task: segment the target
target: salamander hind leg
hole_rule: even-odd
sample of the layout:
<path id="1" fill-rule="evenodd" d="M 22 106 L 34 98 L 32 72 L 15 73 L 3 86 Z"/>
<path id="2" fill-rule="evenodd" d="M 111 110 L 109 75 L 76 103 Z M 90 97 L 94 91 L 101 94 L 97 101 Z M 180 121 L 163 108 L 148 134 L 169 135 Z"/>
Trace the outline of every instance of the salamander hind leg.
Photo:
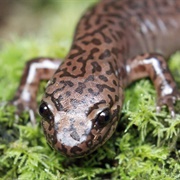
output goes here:
<path id="1" fill-rule="evenodd" d="M 19 116 L 23 111 L 27 111 L 29 113 L 31 122 L 34 124 L 35 122 L 35 114 L 37 111 L 37 106 L 36 97 L 40 81 L 43 80 L 49 80 L 52 76 L 62 61 L 58 59 L 44 58 L 37 58 L 35 59 L 29 60 L 26 64 L 19 86 L 14 97 L 10 102 L 10 104 L 14 105 L 18 108 L 17 109 L 16 115 Z"/>
<path id="2" fill-rule="evenodd" d="M 159 54 L 156 53 L 152 54 L 145 54 L 137 56 L 134 58 L 128 61 L 127 69 L 128 77 L 129 77 L 128 84 L 138 79 L 145 77 L 150 77 L 154 85 L 157 92 L 157 110 L 158 112 L 162 109 L 160 108 L 164 105 L 167 106 L 172 117 L 174 117 L 175 116 L 174 105 L 179 99 L 180 101 L 180 93 L 174 80 L 170 72 L 164 57 Z"/>

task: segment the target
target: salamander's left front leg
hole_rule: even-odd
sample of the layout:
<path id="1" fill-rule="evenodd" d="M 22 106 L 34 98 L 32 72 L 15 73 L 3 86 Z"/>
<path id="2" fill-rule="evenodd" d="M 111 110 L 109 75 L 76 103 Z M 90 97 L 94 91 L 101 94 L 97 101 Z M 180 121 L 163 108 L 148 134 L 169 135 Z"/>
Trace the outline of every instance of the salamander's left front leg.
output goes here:
<path id="1" fill-rule="evenodd" d="M 180 99 L 180 94 L 178 90 L 177 86 L 169 70 L 166 62 L 163 56 L 160 55 L 155 53 L 156 54 L 144 54 L 136 57 L 128 61 L 127 70 L 128 75 L 129 79 L 128 81 L 129 85 L 132 81 L 145 77 L 150 77 L 156 89 L 158 97 L 157 100 L 157 109 L 159 112 L 161 108 L 164 104 L 165 105 L 167 106 L 173 118 L 175 116 L 174 107 L 175 102 Z"/>
<path id="2" fill-rule="evenodd" d="M 33 124 L 35 123 L 35 112 L 37 112 L 37 106 L 36 97 L 40 81 L 43 80 L 49 80 L 52 76 L 62 61 L 58 59 L 44 58 L 37 58 L 31 60 L 27 62 L 21 79 L 19 86 L 13 99 L 10 103 L 16 106 L 17 106 L 17 115 L 19 115 L 24 111 L 28 111 L 30 116 L 30 118 Z"/>

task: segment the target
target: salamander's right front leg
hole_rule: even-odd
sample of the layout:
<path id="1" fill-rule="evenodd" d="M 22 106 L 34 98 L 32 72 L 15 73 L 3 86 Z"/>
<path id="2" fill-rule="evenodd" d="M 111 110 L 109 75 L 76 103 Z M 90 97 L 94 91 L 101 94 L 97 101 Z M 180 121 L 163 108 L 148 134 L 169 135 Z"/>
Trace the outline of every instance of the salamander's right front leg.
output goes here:
<path id="1" fill-rule="evenodd" d="M 38 58 L 28 61 L 26 64 L 19 86 L 13 99 L 10 103 L 16 106 L 17 106 L 17 115 L 19 115 L 24 111 L 28 111 L 30 116 L 30 118 L 33 124 L 35 123 L 35 112 L 37 112 L 37 106 L 36 97 L 39 85 L 41 80 L 48 80 L 51 78 L 55 71 L 62 62 L 63 61 L 58 59 L 44 58 Z"/>

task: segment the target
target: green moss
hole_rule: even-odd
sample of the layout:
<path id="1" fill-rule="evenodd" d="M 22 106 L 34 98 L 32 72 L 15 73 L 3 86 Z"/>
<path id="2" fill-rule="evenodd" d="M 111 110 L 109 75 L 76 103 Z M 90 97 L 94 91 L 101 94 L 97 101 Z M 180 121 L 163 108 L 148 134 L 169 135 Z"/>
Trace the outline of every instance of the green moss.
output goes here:
<path id="1" fill-rule="evenodd" d="M 0 179 L 6 180 L 15 179 L 43 179 L 124 179 L 122 180 L 131 179 L 150 179 L 157 180 L 161 179 L 170 180 L 180 179 L 180 170 L 179 137 L 180 115 L 177 115 L 175 119 L 171 119 L 166 107 L 157 115 L 155 106 L 156 94 L 152 84 L 148 79 L 141 80 L 128 87 L 125 93 L 125 103 L 122 112 L 122 117 L 119 123 L 117 130 L 110 140 L 102 147 L 92 154 L 81 159 L 69 159 L 52 150 L 47 144 L 40 124 L 40 117 L 37 115 L 37 125 L 33 127 L 26 112 L 17 120 L 14 115 L 15 107 L 3 105 L 12 98 L 18 85 L 21 74 L 26 60 L 39 56 L 47 56 L 63 58 L 66 54 L 70 46 L 74 27 L 83 9 L 93 2 L 78 1 L 65 1 L 59 5 L 60 11 L 47 20 L 37 36 L 33 34 L 29 34 L 23 37 L 18 37 L 14 34 L 10 41 L 1 40 L 0 59 L 0 66 L 2 67 L 0 73 L 0 99 L 1 103 L 0 110 Z M 180 54 L 176 53 L 172 58 L 169 65 L 180 88 L 180 71 L 178 67 L 180 67 Z M 39 101 L 43 90 L 43 82 L 38 97 Z M 179 103 L 176 107 L 178 113 L 179 107 Z"/>

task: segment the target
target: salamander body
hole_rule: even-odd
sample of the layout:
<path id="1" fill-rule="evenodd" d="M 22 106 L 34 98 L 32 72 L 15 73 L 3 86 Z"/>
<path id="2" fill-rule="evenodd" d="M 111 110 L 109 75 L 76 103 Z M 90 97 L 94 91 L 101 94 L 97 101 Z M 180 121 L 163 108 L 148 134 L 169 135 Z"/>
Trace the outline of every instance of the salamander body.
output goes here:
<path id="1" fill-rule="evenodd" d="M 160 109 L 162 105 L 167 105 L 172 116 L 175 116 L 173 105 L 179 97 L 179 92 L 175 83 L 167 67 L 166 60 L 169 56 L 180 48 L 180 41 L 179 37 L 180 27 L 180 0 L 102 0 L 84 14 L 78 23 L 71 48 L 64 61 L 60 65 L 53 76 L 49 81 L 42 101 L 39 110 L 41 116 L 43 117 L 42 124 L 48 143 L 57 150 L 68 156 L 75 157 L 80 157 L 92 152 L 107 141 L 111 136 L 116 128 L 123 103 L 123 92 L 125 88 L 135 80 L 146 77 L 150 77 L 156 89 L 158 95 L 157 104 L 157 109 Z"/>

